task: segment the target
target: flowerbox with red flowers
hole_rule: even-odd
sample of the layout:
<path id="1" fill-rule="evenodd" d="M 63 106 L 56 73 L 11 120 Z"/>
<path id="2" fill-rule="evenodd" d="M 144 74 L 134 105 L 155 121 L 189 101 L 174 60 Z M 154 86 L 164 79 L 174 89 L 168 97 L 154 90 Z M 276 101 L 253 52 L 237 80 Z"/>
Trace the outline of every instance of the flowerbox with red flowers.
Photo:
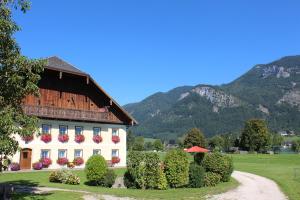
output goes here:
<path id="1" fill-rule="evenodd" d="M 61 134 L 58 136 L 58 140 L 63 143 L 70 141 L 69 140 L 69 136 L 66 134 Z"/>
<path id="2" fill-rule="evenodd" d="M 116 164 L 120 163 L 120 158 L 118 157 L 112 157 L 112 164 Z"/>
<path id="3" fill-rule="evenodd" d="M 69 162 L 67 158 L 58 158 L 57 163 L 58 164 L 63 166 L 67 164 L 69 163 L 67 162 Z"/>
<path id="4" fill-rule="evenodd" d="M 41 136 L 41 140 L 46 143 L 48 143 L 52 141 L 52 137 L 51 134 L 42 134 Z"/>
<path id="5" fill-rule="evenodd" d="M 84 142 L 85 140 L 85 139 L 84 135 L 83 135 L 79 134 L 81 135 L 76 135 L 75 138 L 75 142 L 80 143 Z"/>
<path id="6" fill-rule="evenodd" d="M 26 135 L 28 136 L 23 136 L 22 139 L 24 141 L 27 143 L 32 141 L 34 139 L 33 135 Z"/>
<path id="7" fill-rule="evenodd" d="M 77 166 L 79 166 L 83 164 L 84 162 L 83 158 L 79 157 L 78 157 L 74 159 L 73 163 Z"/>
<path id="8" fill-rule="evenodd" d="M 103 139 L 102 138 L 100 135 L 94 135 L 93 137 L 93 141 L 98 144 L 102 142 Z"/>
<path id="9" fill-rule="evenodd" d="M 112 141 L 115 143 L 119 143 L 120 141 L 120 137 L 118 136 L 112 136 Z"/>
<path id="10" fill-rule="evenodd" d="M 37 162 L 32 164 L 32 168 L 35 170 L 41 170 L 43 168 L 43 164 L 41 162 Z"/>
<path id="11" fill-rule="evenodd" d="M 49 158 L 41 158 L 40 160 L 41 164 L 42 162 L 43 168 L 47 168 L 52 164 L 52 160 Z"/>

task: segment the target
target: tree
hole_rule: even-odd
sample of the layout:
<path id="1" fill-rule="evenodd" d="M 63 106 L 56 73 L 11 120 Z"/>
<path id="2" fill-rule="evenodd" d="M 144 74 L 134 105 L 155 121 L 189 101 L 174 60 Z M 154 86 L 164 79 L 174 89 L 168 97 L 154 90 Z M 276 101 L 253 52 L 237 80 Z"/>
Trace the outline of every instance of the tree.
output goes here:
<path id="1" fill-rule="evenodd" d="M 189 148 L 193 146 L 205 147 L 206 145 L 206 143 L 205 138 L 203 134 L 199 129 L 195 128 L 194 128 L 190 130 L 186 133 L 186 136 L 184 140 L 184 147 Z"/>
<path id="2" fill-rule="evenodd" d="M 270 135 L 265 121 L 264 120 L 256 119 L 246 121 L 244 129 L 241 136 L 240 147 L 245 150 L 250 151 L 261 151 L 265 150 L 269 147 L 270 143 Z"/>
<path id="3" fill-rule="evenodd" d="M 272 146 L 275 147 L 279 147 L 283 144 L 284 140 L 284 137 L 277 133 L 273 133 L 275 134 L 272 134 L 272 139 L 271 143 L 272 141 Z"/>
<path id="4" fill-rule="evenodd" d="M 127 150 L 128 150 L 132 149 L 135 139 L 135 137 L 131 130 L 128 130 L 127 135 L 127 139 L 126 137 L 127 141 Z"/>
<path id="5" fill-rule="evenodd" d="M 163 151 L 164 149 L 164 145 L 162 143 L 160 139 L 158 139 L 154 141 L 153 145 L 155 150 L 158 151 Z"/>
<path id="6" fill-rule="evenodd" d="M 154 147 L 153 148 L 153 143 L 149 141 L 145 143 L 144 148 L 146 151 L 152 151 Z"/>
<path id="7" fill-rule="evenodd" d="M 144 137 L 140 136 L 138 137 L 136 137 L 132 148 L 134 151 L 143 151 L 144 149 Z"/>
<path id="8" fill-rule="evenodd" d="M 218 135 L 216 136 L 215 136 L 209 140 L 209 146 L 214 149 L 223 150 L 224 148 L 224 142 L 225 142 L 223 138 L 224 137 L 222 137 Z"/>
<path id="9" fill-rule="evenodd" d="M 40 78 L 39 74 L 43 71 L 44 61 L 40 60 L 33 60 L 21 55 L 20 48 L 16 42 L 14 34 L 21 29 L 12 19 L 12 8 L 19 9 L 25 13 L 29 8 L 29 2 L 26 0 L 12 1 L 14 0 L 2 0 L 0 4 L 0 117 L 0 172 L 2 169 L 2 162 L 4 158 L 15 154 L 18 148 L 18 142 L 15 140 L 14 135 L 27 136 L 32 135 L 37 129 L 37 125 L 38 121 L 36 117 L 26 116 L 22 109 L 22 100 L 28 95 L 39 95 L 37 84 Z"/>
<path id="10" fill-rule="evenodd" d="M 300 151 L 300 140 L 299 139 L 292 142 L 292 150 L 295 152 L 299 153 Z"/>

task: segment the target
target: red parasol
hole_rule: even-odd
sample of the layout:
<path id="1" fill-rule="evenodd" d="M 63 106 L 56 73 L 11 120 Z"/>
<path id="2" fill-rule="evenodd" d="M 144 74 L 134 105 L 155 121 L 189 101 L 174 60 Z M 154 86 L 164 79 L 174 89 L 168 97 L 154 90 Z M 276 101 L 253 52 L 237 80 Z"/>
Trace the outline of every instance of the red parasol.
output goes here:
<path id="1" fill-rule="evenodd" d="M 209 152 L 209 150 L 204 148 L 202 148 L 198 146 L 195 146 L 189 149 L 184 150 L 189 153 L 205 153 Z"/>

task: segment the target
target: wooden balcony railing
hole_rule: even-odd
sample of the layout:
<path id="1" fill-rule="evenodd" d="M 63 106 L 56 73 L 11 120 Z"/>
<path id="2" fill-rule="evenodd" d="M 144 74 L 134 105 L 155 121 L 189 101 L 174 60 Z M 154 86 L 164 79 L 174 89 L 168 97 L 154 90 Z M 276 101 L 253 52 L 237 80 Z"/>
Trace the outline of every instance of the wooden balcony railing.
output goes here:
<path id="1" fill-rule="evenodd" d="M 31 115 L 39 117 L 49 118 L 60 119 L 75 120 L 84 121 L 103 122 L 107 122 L 120 123 L 121 121 L 112 114 L 113 113 L 107 112 L 102 112 L 86 111 L 80 110 L 66 109 L 54 107 L 39 106 L 27 105 L 23 105 L 23 110 L 27 115 Z"/>

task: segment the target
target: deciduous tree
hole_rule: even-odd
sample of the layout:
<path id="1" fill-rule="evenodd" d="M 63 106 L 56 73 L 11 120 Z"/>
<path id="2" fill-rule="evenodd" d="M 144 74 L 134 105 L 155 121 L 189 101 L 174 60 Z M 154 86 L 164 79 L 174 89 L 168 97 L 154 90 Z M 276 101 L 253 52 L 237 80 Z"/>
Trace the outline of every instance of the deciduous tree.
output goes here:
<path id="1" fill-rule="evenodd" d="M 184 141 L 184 147 L 189 148 L 193 146 L 205 147 L 206 145 L 206 143 L 205 138 L 203 134 L 199 129 L 195 128 L 189 130 L 186 134 Z"/>

